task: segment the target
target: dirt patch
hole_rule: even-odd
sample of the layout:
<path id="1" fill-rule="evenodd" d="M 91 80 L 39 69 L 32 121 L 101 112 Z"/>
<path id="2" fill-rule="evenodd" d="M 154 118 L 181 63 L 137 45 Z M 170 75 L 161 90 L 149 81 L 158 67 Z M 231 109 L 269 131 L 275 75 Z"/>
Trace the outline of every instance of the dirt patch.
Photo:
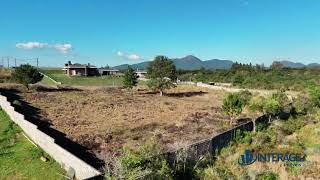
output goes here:
<path id="1" fill-rule="evenodd" d="M 167 92 L 167 96 L 160 97 L 158 94 L 151 93 L 147 90 L 143 88 L 137 89 L 132 93 L 119 88 L 105 88 L 76 91 L 50 91 L 22 93 L 18 94 L 27 102 L 32 106 L 39 109 L 39 115 L 42 121 L 47 121 L 52 124 L 52 128 L 56 129 L 66 134 L 68 138 L 88 148 L 100 158 L 103 159 L 105 155 L 111 152 L 119 152 L 123 146 L 135 147 L 145 142 L 151 138 L 155 138 L 166 147 L 171 147 L 178 142 L 194 142 L 202 139 L 207 138 L 228 127 L 228 118 L 222 111 L 221 106 L 223 95 L 223 91 L 211 90 L 188 86 L 180 86 Z"/>

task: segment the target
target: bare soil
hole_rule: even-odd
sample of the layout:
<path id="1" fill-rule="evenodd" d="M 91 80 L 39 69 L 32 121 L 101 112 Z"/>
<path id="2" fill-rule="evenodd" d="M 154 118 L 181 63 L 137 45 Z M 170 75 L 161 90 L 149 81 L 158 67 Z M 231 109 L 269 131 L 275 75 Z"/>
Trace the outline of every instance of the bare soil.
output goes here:
<path id="1" fill-rule="evenodd" d="M 98 157 L 102 159 L 109 153 L 119 153 L 124 145 L 133 148 L 151 139 L 154 139 L 163 145 L 168 150 L 172 150 L 177 148 L 182 145 L 186 145 L 212 136 L 228 128 L 229 124 L 228 116 L 223 113 L 221 107 L 224 92 L 217 90 L 210 90 L 202 88 L 190 86 L 178 86 L 178 87 L 168 91 L 165 96 L 161 97 L 157 94 L 150 92 L 144 88 L 135 89 L 131 92 L 118 88 L 98 88 L 84 89 L 76 91 L 43 91 L 23 92 L 19 93 L 23 100 L 27 102 L 32 106 L 39 109 L 39 115 L 42 121 L 47 121 L 52 124 L 52 128 L 56 129 L 66 134 L 67 137 L 91 150 Z"/>

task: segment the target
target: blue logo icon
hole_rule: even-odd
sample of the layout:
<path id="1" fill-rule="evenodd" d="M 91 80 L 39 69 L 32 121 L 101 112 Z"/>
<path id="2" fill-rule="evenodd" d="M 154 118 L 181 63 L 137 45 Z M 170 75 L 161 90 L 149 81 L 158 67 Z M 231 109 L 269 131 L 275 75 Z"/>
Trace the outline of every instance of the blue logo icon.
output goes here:
<path id="1" fill-rule="evenodd" d="M 302 155 L 304 154 L 298 154 L 280 153 L 268 152 L 264 153 L 260 153 L 258 152 L 254 154 L 251 150 L 247 149 L 246 149 L 244 153 L 238 160 L 238 164 L 242 166 L 246 166 L 255 163 L 256 161 L 259 162 L 277 162 L 282 161 L 280 162 L 285 162 L 288 164 L 293 164 L 301 166 L 301 162 L 305 161 L 305 156 Z"/>
<path id="2" fill-rule="evenodd" d="M 257 159 L 250 150 L 246 149 L 244 155 L 241 155 L 241 158 L 238 159 L 238 163 L 242 166 L 246 166 L 247 165 L 253 164 Z"/>

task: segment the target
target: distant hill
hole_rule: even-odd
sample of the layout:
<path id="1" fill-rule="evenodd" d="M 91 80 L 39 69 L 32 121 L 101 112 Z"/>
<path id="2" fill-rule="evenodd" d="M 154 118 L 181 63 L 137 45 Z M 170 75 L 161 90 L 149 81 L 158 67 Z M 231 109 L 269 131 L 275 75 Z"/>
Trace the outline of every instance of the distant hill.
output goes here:
<path id="1" fill-rule="evenodd" d="M 310 68 L 315 67 L 320 67 L 320 64 L 316 63 L 312 63 L 310 64 L 309 64 L 306 66 Z"/>
<path id="2" fill-rule="evenodd" d="M 135 71 L 137 69 L 141 70 L 146 69 L 147 65 L 148 67 L 149 62 L 147 61 L 145 62 L 143 62 L 135 64 L 130 65 L 128 64 L 124 64 L 112 67 L 115 69 L 124 70 L 128 68 L 128 66 L 132 67 Z"/>
<path id="3" fill-rule="evenodd" d="M 177 68 L 177 69 L 190 70 L 196 70 L 202 68 L 202 67 L 206 69 L 230 69 L 233 63 L 232 61 L 228 60 L 223 60 L 215 59 L 204 61 L 194 56 L 190 55 L 187 56 L 182 58 L 180 58 L 172 59 Z M 134 69 L 146 69 L 149 63 L 149 61 L 148 61 L 140 63 L 131 65 L 130 66 Z M 124 64 L 117 66 L 113 67 L 113 68 L 121 70 L 128 69 L 126 68 L 130 65 L 126 64 Z"/>
<path id="4" fill-rule="evenodd" d="M 285 67 L 290 68 L 302 68 L 309 67 L 307 68 L 314 67 L 320 67 L 320 64 L 316 63 L 313 63 L 306 65 L 302 63 L 296 62 L 298 63 L 294 62 L 285 60 L 281 61 L 276 61 L 279 62 Z"/>

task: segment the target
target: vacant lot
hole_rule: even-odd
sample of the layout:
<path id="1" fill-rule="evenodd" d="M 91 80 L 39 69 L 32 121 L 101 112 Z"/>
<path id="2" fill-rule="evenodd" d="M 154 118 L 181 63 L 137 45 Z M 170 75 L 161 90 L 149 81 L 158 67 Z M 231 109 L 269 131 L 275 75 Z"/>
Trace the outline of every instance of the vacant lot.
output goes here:
<path id="1" fill-rule="evenodd" d="M 39 92 L 27 93 L 20 93 L 24 100 L 33 106 L 40 109 L 40 116 L 43 121 L 47 121 L 51 123 L 52 127 L 64 133 L 71 139 L 91 149 L 99 158 L 103 158 L 108 152 L 119 152 L 124 145 L 134 147 L 152 138 L 165 145 L 168 149 L 175 148 L 182 145 L 206 138 L 228 127 L 229 122 L 228 117 L 223 114 L 221 107 L 223 95 L 223 91 L 212 91 L 190 86 L 180 86 L 169 91 L 167 96 L 161 97 L 157 94 L 153 94 L 145 89 L 136 89 L 133 93 L 117 88 L 110 88 L 73 91 Z"/>

